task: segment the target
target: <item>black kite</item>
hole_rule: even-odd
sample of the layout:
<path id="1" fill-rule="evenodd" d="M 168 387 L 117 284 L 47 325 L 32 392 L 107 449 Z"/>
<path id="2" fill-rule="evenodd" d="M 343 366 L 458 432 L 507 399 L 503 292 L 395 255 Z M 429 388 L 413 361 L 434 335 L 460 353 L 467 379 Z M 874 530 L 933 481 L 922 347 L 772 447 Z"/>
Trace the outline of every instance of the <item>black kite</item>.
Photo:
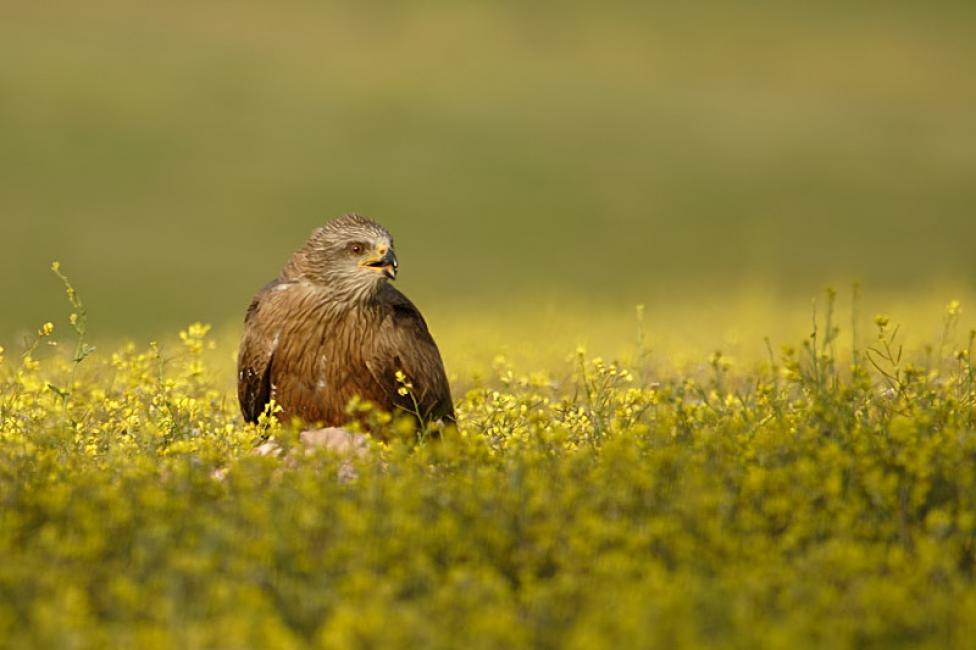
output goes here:
<path id="1" fill-rule="evenodd" d="M 345 406 L 357 396 L 388 412 L 416 413 L 424 420 L 454 421 L 453 403 L 440 354 L 417 307 L 387 281 L 396 278 L 398 266 L 391 235 L 385 228 L 365 217 L 353 214 L 336 219 L 315 231 L 305 245 L 290 258 L 280 275 L 257 294 L 248 308 L 238 362 L 238 396 L 245 420 L 255 423 L 272 399 L 283 409 L 277 416 L 284 422 L 296 417 L 309 425 L 339 426 L 351 420 Z M 409 391 L 403 390 L 405 381 L 413 385 Z"/>

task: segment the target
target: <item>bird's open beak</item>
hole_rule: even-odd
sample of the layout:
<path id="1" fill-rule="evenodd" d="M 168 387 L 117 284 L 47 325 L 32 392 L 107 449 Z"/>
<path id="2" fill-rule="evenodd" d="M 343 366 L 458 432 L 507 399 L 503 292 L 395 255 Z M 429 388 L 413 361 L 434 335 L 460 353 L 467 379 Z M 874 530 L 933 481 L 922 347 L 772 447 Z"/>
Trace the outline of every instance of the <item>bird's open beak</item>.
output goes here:
<path id="1" fill-rule="evenodd" d="M 382 256 L 364 263 L 363 266 L 377 272 L 383 273 L 387 278 L 392 280 L 396 278 L 398 267 L 398 260 L 392 250 L 388 250 Z"/>

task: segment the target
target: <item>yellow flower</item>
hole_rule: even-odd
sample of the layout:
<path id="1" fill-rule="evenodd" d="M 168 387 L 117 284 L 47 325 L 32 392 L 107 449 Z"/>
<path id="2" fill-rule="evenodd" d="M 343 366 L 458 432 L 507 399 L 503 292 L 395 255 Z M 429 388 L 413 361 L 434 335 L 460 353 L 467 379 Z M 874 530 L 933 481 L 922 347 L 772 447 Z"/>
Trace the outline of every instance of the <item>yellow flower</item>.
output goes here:
<path id="1" fill-rule="evenodd" d="M 60 272 L 61 265 L 59 261 L 53 261 L 51 265 L 51 269 L 56 273 Z"/>
<path id="2" fill-rule="evenodd" d="M 54 326 L 52 322 L 47 322 L 42 325 L 39 331 L 39 335 L 43 337 L 48 336 L 52 334 L 54 330 Z"/>

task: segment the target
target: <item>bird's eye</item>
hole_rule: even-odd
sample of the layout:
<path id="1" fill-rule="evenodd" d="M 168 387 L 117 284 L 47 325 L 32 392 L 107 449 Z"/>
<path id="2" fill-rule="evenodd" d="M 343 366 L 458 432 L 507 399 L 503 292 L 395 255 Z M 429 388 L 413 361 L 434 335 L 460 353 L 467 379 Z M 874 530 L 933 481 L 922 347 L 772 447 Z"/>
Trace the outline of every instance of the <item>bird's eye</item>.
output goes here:
<path id="1" fill-rule="evenodd" d="M 364 250 L 363 244 L 355 243 L 349 246 L 349 250 L 354 254 L 361 254 Z"/>

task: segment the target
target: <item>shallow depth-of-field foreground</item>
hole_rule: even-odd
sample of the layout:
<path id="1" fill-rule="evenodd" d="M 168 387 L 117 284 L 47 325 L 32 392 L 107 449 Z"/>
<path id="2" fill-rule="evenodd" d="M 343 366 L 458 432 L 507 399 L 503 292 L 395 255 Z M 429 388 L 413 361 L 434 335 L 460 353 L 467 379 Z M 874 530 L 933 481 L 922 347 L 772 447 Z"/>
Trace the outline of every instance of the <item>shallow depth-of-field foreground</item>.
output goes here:
<path id="1" fill-rule="evenodd" d="M 960 328 L 957 303 L 944 313 L 945 335 L 928 347 L 900 352 L 896 326 L 879 316 L 852 354 L 834 352 L 841 340 L 830 322 L 792 349 L 773 346 L 765 362 L 730 367 L 720 354 L 697 373 L 654 367 L 637 356 L 628 368 L 579 352 L 570 372 L 522 374 L 499 362 L 496 377 L 476 381 L 453 369 L 470 387 L 457 396 L 460 431 L 420 445 L 401 432 L 356 460 L 300 450 L 296 432 L 278 426 L 244 427 L 228 384 L 230 364 L 214 362 L 207 327 L 189 327 L 176 345 L 90 350 L 85 340 L 44 325 L 27 353 L 7 349 L 0 358 L 0 640 L 9 647 L 258 648 L 496 648 L 964 646 L 976 636 L 976 421 L 972 334 Z M 270 436 L 283 450 L 281 457 L 253 453 Z M 84 313 L 71 318 L 83 333 Z"/>

